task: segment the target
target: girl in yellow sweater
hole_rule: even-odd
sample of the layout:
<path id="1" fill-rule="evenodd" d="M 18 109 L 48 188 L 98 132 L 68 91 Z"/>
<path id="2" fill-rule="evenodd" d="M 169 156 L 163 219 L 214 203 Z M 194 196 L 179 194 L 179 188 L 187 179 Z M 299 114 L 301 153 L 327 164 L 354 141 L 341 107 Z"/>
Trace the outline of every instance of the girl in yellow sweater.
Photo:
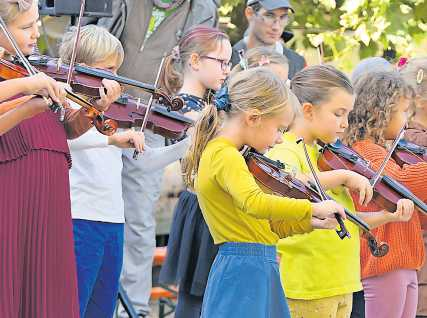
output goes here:
<path id="1" fill-rule="evenodd" d="M 293 109 L 288 100 L 289 92 L 281 80 L 271 71 L 263 67 L 257 67 L 231 76 L 228 86 L 218 97 L 215 104 L 206 107 L 201 118 L 196 125 L 193 143 L 186 159 L 189 166 L 187 177 L 193 180 L 203 215 L 216 244 L 220 244 L 219 251 L 211 269 L 203 302 L 202 316 L 211 318 L 220 317 L 289 317 L 289 312 L 280 281 L 276 257 L 275 244 L 280 236 L 292 235 L 293 224 L 298 225 L 299 231 L 310 232 L 314 227 L 325 228 L 333 228 L 337 225 L 333 218 L 334 212 L 344 215 L 342 207 L 333 201 L 328 201 L 313 204 L 306 200 L 292 199 L 264 193 L 255 181 L 239 151 L 245 144 L 263 153 L 275 144 L 281 142 L 281 135 L 293 119 Z M 274 222 L 284 220 L 289 222 Z"/>
<path id="2" fill-rule="evenodd" d="M 331 197 L 351 211 L 356 210 L 347 189 L 353 190 L 359 193 L 359 203 L 368 203 L 372 195 L 372 189 L 367 178 L 348 170 L 338 170 L 323 172 L 318 172 L 317 161 L 320 155 L 318 141 L 329 143 L 340 137 L 348 125 L 348 115 L 354 106 L 353 89 L 349 79 L 341 72 L 333 67 L 324 65 L 317 65 L 306 68 L 295 75 L 291 82 L 291 89 L 297 96 L 301 104 L 301 111 L 288 130 L 283 136 L 283 143 L 275 146 L 268 154 L 270 158 L 284 162 L 290 168 L 302 175 L 297 176 L 303 180 L 312 178 L 302 144 L 296 144 L 297 140 L 302 137 L 307 145 L 309 155 L 321 182 Z M 280 270 L 283 286 L 287 296 L 292 318 L 315 318 L 320 317 L 343 318 L 349 317 L 352 309 L 352 293 L 362 289 L 360 274 L 360 258 L 359 229 L 353 224 L 346 221 L 345 224 L 352 237 L 340 240 L 334 232 L 317 230 L 305 235 L 296 235 L 279 241 L 278 250 L 281 255 Z M 358 214 L 372 227 L 394 221 L 405 221 L 409 219 L 413 210 L 413 203 L 408 200 L 400 200 L 398 213 L 391 213 L 384 211 Z M 364 239 L 360 244 L 367 244 Z"/>

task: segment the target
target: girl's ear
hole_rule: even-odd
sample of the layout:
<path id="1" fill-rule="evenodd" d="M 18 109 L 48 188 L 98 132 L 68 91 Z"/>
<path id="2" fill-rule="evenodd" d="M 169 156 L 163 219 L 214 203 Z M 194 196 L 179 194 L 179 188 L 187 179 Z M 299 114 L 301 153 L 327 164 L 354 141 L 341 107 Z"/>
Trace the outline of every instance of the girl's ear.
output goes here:
<path id="1" fill-rule="evenodd" d="M 248 6 L 249 7 L 246 7 L 244 12 L 245 16 L 249 23 L 251 22 L 251 21 L 254 17 L 256 13 L 255 12 L 252 7 Z"/>
<path id="2" fill-rule="evenodd" d="M 305 119 L 308 120 L 312 121 L 314 119 L 314 115 L 315 107 L 310 103 L 303 103 L 302 106 L 302 113 Z"/>
<path id="3" fill-rule="evenodd" d="M 189 64 L 189 67 L 195 71 L 198 71 L 200 68 L 200 56 L 196 53 L 192 53 L 190 56 L 188 64 Z"/>
<path id="4" fill-rule="evenodd" d="M 250 127 L 255 127 L 259 125 L 261 120 L 261 113 L 259 110 L 255 109 L 251 109 L 251 110 L 246 111 L 244 116 L 245 116 L 244 120 L 245 120 L 246 125 Z"/>

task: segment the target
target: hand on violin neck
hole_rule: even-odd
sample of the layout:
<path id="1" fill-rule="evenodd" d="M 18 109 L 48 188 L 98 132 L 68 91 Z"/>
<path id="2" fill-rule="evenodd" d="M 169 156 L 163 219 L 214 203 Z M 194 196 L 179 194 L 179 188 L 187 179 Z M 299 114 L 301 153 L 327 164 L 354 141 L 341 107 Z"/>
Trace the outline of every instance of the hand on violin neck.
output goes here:
<path id="1" fill-rule="evenodd" d="M 343 181 L 343 185 L 353 191 L 357 192 L 359 195 L 359 204 L 366 206 L 371 200 L 373 196 L 373 188 L 367 178 L 355 172 L 348 170 L 342 170 L 344 180 Z"/>
<path id="2" fill-rule="evenodd" d="M 346 215 L 344 209 L 341 205 L 336 202 L 332 200 L 325 200 L 325 201 L 314 203 L 312 203 L 312 215 L 315 217 L 322 219 L 335 217 L 334 214 L 337 213 L 344 219 L 346 219 Z"/>
<path id="3" fill-rule="evenodd" d="M 54 102 L 62 105 L 65 101 L 66 91 L 62 83 L 56 81 L 52 78 L 43 73 L 38 73 L 31 76 L 18 79 L 22 84 L 22 93 L 30 95 L 39 95 L 51 98 Z"/>
<path id="4" fill-rule="evenodd" d="M 386 212 L 384 213 L 388 213 L 391 219 L 391 221 L 396 222 L 406 222 L 410 220 L 413 214 L 414 210 L 414 205 L 413 201 L 406 199 L 400 199 L 397 203 L 397 207 L 395 212 L 393 213 Z"/>
<path id="5" fill-rule="evenodd" d="M 117 133 L 108 137 L 108 144 L 113 145 L 119 148 L 135 148 L 138 152 L 143 153 L 145 146 L 145 137 L 143 132 L 136 131 L 132 130 L 126 130 L 128 131 Z"/>
<path id="6" fill-rule="evenodd" d="M 99 89 L 99 91 L 100 99 L 96 100 L 94 104 L 94 107 L 98 109 L 100 111 L 104 111 L 108 110 L 109 106 L 117 100 L 121 95 L 122 91 L 121 87 L 119 83 L 115 81 L 106 79 L 102 80 L 103 87 Z"/>

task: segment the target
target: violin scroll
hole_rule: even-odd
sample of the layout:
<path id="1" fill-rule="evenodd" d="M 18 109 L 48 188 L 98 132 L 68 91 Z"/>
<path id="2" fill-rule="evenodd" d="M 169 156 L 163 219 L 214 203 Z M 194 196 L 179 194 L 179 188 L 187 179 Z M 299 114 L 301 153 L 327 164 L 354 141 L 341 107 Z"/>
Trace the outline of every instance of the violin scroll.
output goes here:
<path id="1" fill-rule="evenodd" d="M 370 249 L 372 255 L 376 257 L 381 257 L 385 256 L 388 252 L 389 250 L 389 246 L 387 243 L 383 242 L 378 243 L 373 235 L 369 232 L 365 232 L 361 235 L 364 236 L 367 240 L 369 249 Z"/>

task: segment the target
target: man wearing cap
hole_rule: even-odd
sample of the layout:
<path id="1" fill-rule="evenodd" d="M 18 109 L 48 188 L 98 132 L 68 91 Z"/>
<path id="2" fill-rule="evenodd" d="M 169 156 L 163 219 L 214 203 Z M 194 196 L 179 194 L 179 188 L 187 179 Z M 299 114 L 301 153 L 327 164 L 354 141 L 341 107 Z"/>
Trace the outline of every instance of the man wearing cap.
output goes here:
<path id="1" fill-rule="evenodd" d="M 238 64 L 240 60 L 239 51 L 245 51 L 249 49 L 261 46 L 267 46 L 274 47 L 280 53 L 286 56 L 289 62 L 289 80 L 296 73 L 304 67 L 306 63 L 303 57 L 292 50 L 284 46 L 281 40 L 281 36 L 285 28 L 288 23 L 290 14 L 295 13 L 288 0 L 248 0 L 245 14 L 249 24 L 246 36 L 233 46 L 233 51 L 232 60 L 233 65 Z"/>

